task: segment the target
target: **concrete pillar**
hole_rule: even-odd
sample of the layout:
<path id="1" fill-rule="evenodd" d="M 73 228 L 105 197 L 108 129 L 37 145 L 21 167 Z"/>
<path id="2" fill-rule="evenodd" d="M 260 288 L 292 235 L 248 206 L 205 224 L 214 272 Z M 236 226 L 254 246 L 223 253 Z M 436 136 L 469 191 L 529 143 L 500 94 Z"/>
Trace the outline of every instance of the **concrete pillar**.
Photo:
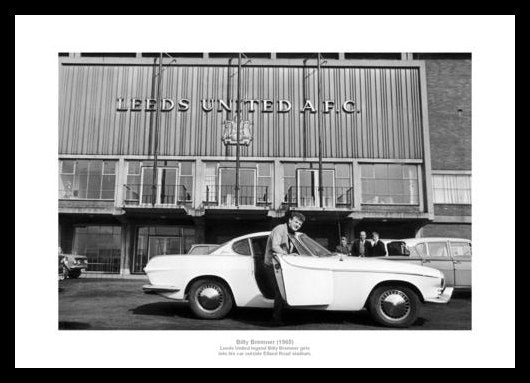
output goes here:
<path id="1" fill-rule="evenodd" d="M 120 270 L 120 275 L 130 275 L 130 268 L 132 252 L 131 239 L 132 241 L 132 225 L 128 223 L 123 223 L 121 227 L 121 247 Z"/>
<path id="2" fill-rule="evenodd" d="M 125 190 L 125 185 L 127 181 L 127 164 L 123 157 L 119 159 L 117 168 L 116 169 L 116 175 L 117 183 L 116 181 L 115 200 L 115 207 L 120 208 L 124 206 Z"/>
<path id="3" fill-rule="evenodd" d="M 205 231 L 205 218 L 203 217 L 195 217 L 193 220 L 194 224 L 195 234 L 195 243 L 204 243 L 206 242 Z"/>
<path id="4" fill-rule="evenodd" d="M 205 186 L 204 181 L 205 165 L 203 161 L 198 158 L 195 162 L 194 181 L 195 193 L 194 191 L 193 208 L 195 209 L 199 209 L 203 202 L 203 198 L 205 191 L 204 192 Z"/>
<path id="5" fill-rule="evenodd" d="M 359 211 L 361 210 L 362 188 L 361 167 L 357 161 L 353 161 L 353 187 L 354 191 L 353 196 L 353 210 Z"/>

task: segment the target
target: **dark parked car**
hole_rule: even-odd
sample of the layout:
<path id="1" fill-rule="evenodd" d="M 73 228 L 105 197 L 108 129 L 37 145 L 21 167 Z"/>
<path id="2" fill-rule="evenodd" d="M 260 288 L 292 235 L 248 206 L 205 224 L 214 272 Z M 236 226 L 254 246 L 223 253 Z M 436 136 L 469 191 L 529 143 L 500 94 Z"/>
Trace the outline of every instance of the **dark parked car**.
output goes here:
<path id="1" fill-rule="evenodd" d="M 62 279 L 72 278 L 73 279 L 79 278 L 83 270 L 86 270 L 88 263 L 87 257 L 82 255 L 70 254 L 65 254 L 59 251 L 59 277 Z"/>

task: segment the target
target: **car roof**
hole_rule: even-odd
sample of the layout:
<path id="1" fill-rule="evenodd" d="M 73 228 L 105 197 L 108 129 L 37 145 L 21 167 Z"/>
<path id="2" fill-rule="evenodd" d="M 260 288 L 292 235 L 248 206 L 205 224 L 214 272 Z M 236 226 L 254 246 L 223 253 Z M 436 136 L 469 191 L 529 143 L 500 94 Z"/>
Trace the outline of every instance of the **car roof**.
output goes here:
<path id="1" fill-rule="evenodd" d="M 466 242 L 471 243 L 471 240 L 463 238 L 447 237 L 420 237 L 416 238 L 394 239 L 383 239 L 382 241 L 386 243 L 392 242 L 395 241 L 400 241 L 405 242 L 409 244 L 416 244 L 422 242 L 445 242 L 449 241 L 462 242 Z"/>
<path id="2" fill-rule="evenodd" d="M 236 237 L 229 241 L 234 241 L 249 238 L 258 237 L 262 236 L 266 236 L 270 235 L 271 231 L 262 231 L 264 232 L 259 232 L 248 234 L 242 236 Z"/>
<path id="3" fill-rule="evenodd" d="M 199 244 L 194 244 L 190 247 L 205 246 L 218 246 L 221 244 L 213 244 L 201 243 Z"/>

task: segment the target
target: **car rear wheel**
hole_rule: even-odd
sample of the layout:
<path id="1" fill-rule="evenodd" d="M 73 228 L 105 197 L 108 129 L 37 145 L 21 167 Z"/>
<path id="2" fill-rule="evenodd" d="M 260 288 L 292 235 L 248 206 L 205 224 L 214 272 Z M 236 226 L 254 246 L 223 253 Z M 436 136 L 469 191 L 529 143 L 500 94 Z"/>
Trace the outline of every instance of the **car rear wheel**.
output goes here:
<path id="1" fill-rule="evenodd" d="M 233 306 L 233 299 L 231 293 L 225 283 L 211 279 L 203 279 L 194 282 L 190 289 L 189 296 L 190 307 L 194 314 L 200 318 L 207 319 L 220 319 L 224 317 L 229 313 Z"/>
<path id="2" fill-rule="evenodd" d="M 369 299 L 368 308 L 374 320 L 380 324 L 389 327 L 395 327 L 399 328 L 408 327 L 415 322 L 419 314 L 420 301 L 416 293 L 410 288 L 402 286 L 381 286 L 373 291 Z"/>

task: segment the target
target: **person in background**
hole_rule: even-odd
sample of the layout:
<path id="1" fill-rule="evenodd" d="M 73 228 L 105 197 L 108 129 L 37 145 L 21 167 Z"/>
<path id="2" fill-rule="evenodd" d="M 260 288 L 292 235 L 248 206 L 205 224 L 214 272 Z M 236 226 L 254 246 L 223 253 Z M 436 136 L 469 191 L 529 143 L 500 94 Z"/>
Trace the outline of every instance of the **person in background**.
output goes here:
<path id="1" fill-rule="evenodd" d="M 274 300 L 273 323 L 274 326 L 278 326 L 282 325 L 282 312 L 285 304 L 281 295 L 274 271 L 273 258 L 278 255 L 285 255 L 297 252 L 290 238 L 297 231 L 301 228 L 305 220 L 305 216 L 299 212 L 294 212 L 289 219 L 287 223 L 281 224 L 275 227 L 270 234 L 267 241 L 264 260 L 265 267 L 269 278 L 269 282 L 274 286 L 275 296 Z"/>
<path id="2" fill-rule="evenodd" d="M 386 248 L 384 243 L 380 240 L 378 232 L 373 232 L 372 235 L 373 241 L 372 248 L 372 252 L 371 256 L 375 257 L 379 257 L 386 256 L 387 254 Z"/>
<path id="3" fill-rule="evenodd" d="M 361 230 L 360 234 L 360 238 L 356 240 L 353 242 L 352 251 L 353 256 L 362 257 L 367 257 L 371 256 L 372 245 L 371 244 L 366 238 L 366 232 Z"/>
<path id="4" fill-rule="evenodd" d="M 338 253 L 343 254 L 344 254 L 348 256 L 351 256 L 351 252 L 347 242 L 347 240 L 346 236 L 341 236 L 341 240 L 339 246 L 338 244 L 335 251 Z"/>

